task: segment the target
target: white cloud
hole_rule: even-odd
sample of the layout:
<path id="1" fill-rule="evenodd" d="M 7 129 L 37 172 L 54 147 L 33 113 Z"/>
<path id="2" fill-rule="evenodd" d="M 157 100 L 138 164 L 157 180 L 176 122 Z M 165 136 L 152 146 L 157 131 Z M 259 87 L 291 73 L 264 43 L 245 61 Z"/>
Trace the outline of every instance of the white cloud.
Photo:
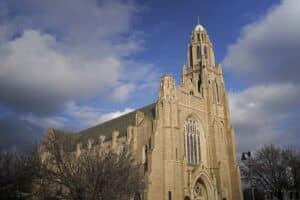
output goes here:
<path id="1" fill-rule="evenodd" d="M 229 96 L 232 121 L 236 129 L 237 141 L 239 150 L 245 150 L 254 148 L 267 143 L 272 143 L 288 145 L 294 144 L 297 135 L 288 129 L 282 130 L 280 127 L 281 123 L 291 115 L 294 114 L 295 108 L 300 106 L 299 97 L 300 99 L 300 85 L 286 84 L 274 84 L 270 85 L 257 85 L 238 92 L 230 92 Z"/>
<path id="2" fill-rule="evenodd" d="M 239 151 L 244 150 L 250 150 L 266 143 L 275 143 L 281 145 L 290 145 L 297 144 L 300 138 L 299 133 L 296 131 L 300 129 L 299 123 L 293 123 L 294 119 L 300 116 L 299 111 L 300 85 L 299 80 L 300 30 L 299 22 L 300 20 L 300 1 L 296 0 L 283 0 L 277 5 L 272 7 L 266 14 L 256 21 L 243 27 L 240 36 L 235 43 L 229 46 L 226 57 L 223 62 L 224 70 L 239 77 L 244 77 L 248 86 L 240 91 L 234 92 L 230 92 L 230 103 L 233 123 L 236 130 L 237 142 Z"/>
<path id="3" fill-rule="evenodd" d="M 118 117 L 133 111 L 135 109 L 128 108 L 123 109 L 125 110 L 120 111 L 116 111 L 108 113 L 104 113 L 101 118 L 101 122 L 107 121 Z"/>
<path id="4" fill-rule="evenodd" d="M 28 28 L 32 29 L 46 30 L 60 37 L 63 41 L 82 44 L 84 42 L 95 41 L 95 38 L 109 38 L 120 39 L 120 34 L 128 32 L 131 28 L 132 22 L 142 8 L 137 4 L 131 1 L 109 0 L 78 0 L 74 1 L 64 0 L 29 0 L 25 1 L 13 0 L 3 0 L 0 13 L 3 12 L 2 19 L 8 23 L 12 24 L 10 30 L 14 32 L 19 32 Z"/>
<path id="5" fill-rule="evenodd" d="M 300 73 L 299 66 L 300 44 L 300 28 L 299 24 L 300 18 L 300 11 L 299 13 L 300 4 L 300 0 L 282 0 L 281 4 L 273 7 L 269 10 L 263 18 L 244 27 L 241 34 L 236 43 L 229 46 L 228 51 L 223 63 L 225 67 L 233 73 L 238 73 L 247 77 L 250 82 L 265 82 L 270 81 L 274 82 L 283 81 L 288 81 L 299 82 L 298 74 Z"/>
<path id="6" fill-rule="evenodd" d="M 12 104 L 18 109 L 28 111 L 34 111 L 38 109 L 40 111 L 56 111 L 54 108 L 63 104 L 66 100 L 74 98 L 81 98 L 97 94 L 102 91 L 105 87 L 112 86 L 118 82 L 120 70 L 120 59 L 113 57 L 109 57 L 98 60 L 86 60 L 78 56 L 65 54 L 58 51 L 59 45 L 55 39 L 51 35 L 43 34 L 33 30 L 26 30 L 22 36 L 0 47 L 0 86 L 1 90 L 0 99 L 3 103 Z"/>
<path id="7" fill-rule="evenodd" d="M 64 129 L 71 131 L 75 131 L 97 125 L 133 111 L 135 110 L 131 108 L 124 108 L 123 110 L 119 110 L 108 112 L 102 111 L 103 109 L 85 105 L 79 105 L 72 101 L 67 103 L 66 104 L 65 109 L 63 113 L 57 115 L 47 116 L 39 116 L 31 113 L 23 115 L 18 117 L 20 119 L 28 122 L 38 127 L 45 129 L 49 128 Z"/>
<path id="8" fill-rule="evenodd" d="M 300 97 L 300 86 L 291 84 L 274 84 L 270 85 L 259 85 L 251 87 L 239 92 L 230 92 L 230 105 L 232 114 L 232 118 L 235 123 L 239 124 L 255 126 L 260 126 L 265 124 L 272 123 L 285 116 L 289 112 L 293 111 L 295 105 L 300 105 L 299 99 Z"/>
<path id="9" fill-rule="evenodd" d="M 21 119 L 30 122 L 30 123 L 36 125 L 34 126 L 40 127 L 44 129 L 51 128 L 64 128 L 68 122 L 69 121 L 65 118 L 61 116 L 60 116 L 40 117 L 33 114 L 29 114 L 19 117 Z M 42 134 L 44 133 L 39 133 Z"/>
<path id="10" fill-rule="evenodd" d="M 141 68 L 155 68 L 151 65 L 130 60 L 130 55 L 143 49 L 143 41 L 142 34 L 132 29 L 132 24 L 140 8 L 137 4 L 130 1 L 106 1 L 86 0 L 70 1 L 66 0 L 42 1 L 30 0 L 23 3 L 12 0 L 3 2 L 0 6 L 3 19 L 0 24 L 0 103 L 17 111 L 25 113 L 34 113 L 47 115 L 64 110 L 64 106 L 66 102 L 92 98 L 101 96 L 120 101 L 128 99 L 138 83 L 145 76 L 144 71 L 137 70 L 138 74 L 133 68 L 137 66 Z M 8 15 L 3 10 L 15 11 L 13 15 Z M 154 69 L 147 69 L 154 73 Z M 133 76 L 137 77 L 131 80 Z"/>
<path id="11" fill-rule="evenodd" d="M 87 106 L 80 106 L 73 102 L 69 102 L 68 104 L 67 102 L 65 114 L 67 117 L 72 119 L 82 124 L 80 125 L 85 128 L 99 124 L 103 122 L 120 116 L 130 112 L 134 110 L 130 108 L 126 108 L 120 111 L 106 112 L 101 112 L 97 109 L 93 107 Z"/>
<path id="12" fill-rule="evenodd" d="M 125 99 L 129 98 L 129 96 L 135 89 L 135 85 L 131 84 L 123 84 L 115 88 L 112 94 L 113 99 L 117 101 L 121 101 Z"/>

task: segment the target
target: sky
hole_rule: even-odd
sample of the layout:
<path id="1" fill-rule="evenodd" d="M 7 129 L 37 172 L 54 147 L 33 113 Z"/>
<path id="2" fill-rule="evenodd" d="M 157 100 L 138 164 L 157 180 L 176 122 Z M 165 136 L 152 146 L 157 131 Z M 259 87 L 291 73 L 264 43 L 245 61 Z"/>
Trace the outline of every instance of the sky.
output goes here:
<path id="1" fill-rule="evenodd" d="M 33 140 L 43 137 L 49 127 L 71 131 L 82 130 L 156 101 L 158 94 L 158 86 L 160 77 L 167 73 L 174 76 L 179 85 L 181 65 L 187 62 L 186 53 L 190 34 L 197 22 L 198 15 L 200 22 L 206 29 L 214 46 L 216 62 L 222 64 L 226 86 L 229 96 L 231 115 L 236 134 L 237 152 L 256 149 L 265 144 L 271 143 L 283 146 L 300 146 L 300 100 L 299 58 L 300 52 L 300 0 L 229 0 L 225 1 L 209 0 L 172 1 L 144 0 L 31 0 L 24 1 L 12 0 L 0 0 L 0 147 L 5 148 L 23 148 Z"/>

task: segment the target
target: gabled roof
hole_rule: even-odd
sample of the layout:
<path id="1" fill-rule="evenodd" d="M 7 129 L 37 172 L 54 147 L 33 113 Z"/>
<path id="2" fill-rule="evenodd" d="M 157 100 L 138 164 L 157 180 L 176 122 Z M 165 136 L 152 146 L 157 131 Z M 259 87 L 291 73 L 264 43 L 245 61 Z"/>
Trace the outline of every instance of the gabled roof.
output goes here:
<path id="1" fill-rule="evenodd" d="M 67 148 L 68 149 L 70 150 L 75 148 L 76 144 L 79 143 L 86 144 L 88 139 L 92 139 L 95 144 L 98 143 L 99 137 L 100 135 L 104 135 L 106 139 L 106 140 L 110 140 L 112 135 L 113 130 L 114 131 L 119 131 L 119 136 L 125 136 L 127 132 L 127 127 L 130 125 L 134 126 L 136 123 L 136 113 L 139 111 L 143 113 L 144 113 L 145 117 L 146 117 L 152 120 L 155 119 L 155 107 L 156 103 L 154 103 L 144 107 L 131 112 L 111 120 L 87 129 L 80 131 L 81 132 L 70 133 L 58 130 L 54 130 L 54 133 L 69 144 Z"/>

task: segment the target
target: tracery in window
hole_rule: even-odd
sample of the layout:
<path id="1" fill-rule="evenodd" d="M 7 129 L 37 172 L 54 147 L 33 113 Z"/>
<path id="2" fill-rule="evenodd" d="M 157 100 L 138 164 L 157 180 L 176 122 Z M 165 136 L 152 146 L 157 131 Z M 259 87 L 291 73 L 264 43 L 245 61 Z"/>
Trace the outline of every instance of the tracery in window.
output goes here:
<path id="1" fill-rule="evenodd" d="M 189 164 L 193 164 L 194 165 L 199 163 L 201 159 L 200 137 L 200 135 L 198 127 L 198 123 L 191 117 L 190 117 L 186 120 L 185 125 L 184 133 L 185 139 L 184 143 L 185 151 L 185 157 L 186 157 Z"/>

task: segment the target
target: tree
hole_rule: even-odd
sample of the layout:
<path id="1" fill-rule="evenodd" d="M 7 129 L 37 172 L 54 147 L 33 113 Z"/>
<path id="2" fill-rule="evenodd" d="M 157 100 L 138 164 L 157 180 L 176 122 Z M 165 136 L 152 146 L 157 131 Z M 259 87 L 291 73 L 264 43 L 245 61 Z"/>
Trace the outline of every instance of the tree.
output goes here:
<path id="1" fill-rule="evenodd" d="M 285 166 L 287 170 L 287 188 L 290 190 L 300 191 L 300 152 L 299 150 L 291 149 L 287 149 L 283 151 L 283 158 L 285 162 Z"/>
<path id="2" fill-rule="evenodd" d="M 299 191 L 300 165 L 300 152 L 296 150 L 290 149 L 285 149 L 271 145 L 267 145 L 256 151 L 254 155 L 248 159 L 242 161 L 241 171 L 243 176 L 248 180 L 252 179 L 253 182 L 257 189 L 270 192 L 275 197 L 280 200 L 282 200 L 285 191 Z"/>
<path id="3" fill-rule="evenodd" d="M 36 150 L 34 148 L 30 151 L 22 153 L 14 151 L 9 151 L 1 150 L 0 153 L 0 195 L 1 199 L 27 199 L 32 197 L 32 183 L 37 176 L 38 178 L 39 166 L 39 157 Z"/>
<path id="4" fill-rule="evenodd" d="M 104 151 L 101 152 L 89 151 L 82 152 L 80 156 L 79 156 L 74 153 L 64 151 L 64 141 L 57 139 L 54 134 L 53 136 L 48 138 L 44 146 L 46 155 L 43 159 L 41 170 L 42 178 L 36 182 L 38 193 L 40 198 L 51 198 L 76 199 L 80 200 L 83 199 L 92 200 L 97 199 L 101 200 L 122 199 L 128 199 L 130 195 L 133 195 L 143 189 L 143 183 L 141 173 L 140 166 L 134 164 L 134 160 L 133 157 L 125 147 L 120 151 L 116 152 L 112 150 Z"/>

